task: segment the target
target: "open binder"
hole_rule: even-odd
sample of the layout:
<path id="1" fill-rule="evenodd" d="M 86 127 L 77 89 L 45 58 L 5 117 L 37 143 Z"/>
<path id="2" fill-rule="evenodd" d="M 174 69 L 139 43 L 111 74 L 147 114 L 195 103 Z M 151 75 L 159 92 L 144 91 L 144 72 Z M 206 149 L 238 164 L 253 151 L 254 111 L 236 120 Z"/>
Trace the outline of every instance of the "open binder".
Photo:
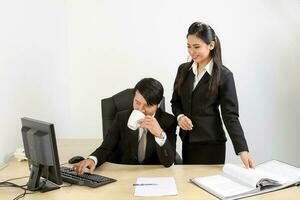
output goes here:
<path id="1" fill-rule="evenodd" d="M 300 182 L 300 168 L 275 160 L 265 162 L 259 165 L 254 169 L 247 169 L 231 164 L 225 164 L 223 168 L 223 174 L 219 175 L 210 176 L 204 177 L 198 177 L 191 179 L 191 182 L 202 188 L 213 195 L 221 199 L 238 199 L 251 196 L 270 192 L 282 189 L 287 187 L 292 186 Z"/>

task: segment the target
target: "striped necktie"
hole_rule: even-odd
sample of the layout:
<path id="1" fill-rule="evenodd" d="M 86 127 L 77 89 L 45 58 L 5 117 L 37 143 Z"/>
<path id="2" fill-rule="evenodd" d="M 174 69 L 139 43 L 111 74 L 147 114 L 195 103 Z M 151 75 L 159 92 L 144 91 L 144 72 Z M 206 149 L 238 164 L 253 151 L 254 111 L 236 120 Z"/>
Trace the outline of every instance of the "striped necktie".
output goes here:
<path id="1" fill-rule="evenodd" d="M 138 159 L 139 163 L 142 163 L 145 158 L 146 149 L 147 137 L 147 129 L 143 128 L 142 131 L 142 135 L 139 141 L 138 146 Z"/>

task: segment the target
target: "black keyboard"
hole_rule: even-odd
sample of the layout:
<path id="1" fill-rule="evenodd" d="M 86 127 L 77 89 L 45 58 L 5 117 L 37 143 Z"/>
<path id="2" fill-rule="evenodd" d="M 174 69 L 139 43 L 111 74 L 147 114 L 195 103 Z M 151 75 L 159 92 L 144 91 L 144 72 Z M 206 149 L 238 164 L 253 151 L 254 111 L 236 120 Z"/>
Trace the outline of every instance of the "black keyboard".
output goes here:
<path id="1" fill-rule="evenodd" d="M 66 182 L 84 186 L 93 187 L 93 188 L 97 187 L 110 183 L 115 182 L 116 180 L 111 178 L 95 174 L 91 174 L 86 172 L 83 174 L 79 174 L 71 168 L 67 167 L 60 167 L 62 180 Z"/>

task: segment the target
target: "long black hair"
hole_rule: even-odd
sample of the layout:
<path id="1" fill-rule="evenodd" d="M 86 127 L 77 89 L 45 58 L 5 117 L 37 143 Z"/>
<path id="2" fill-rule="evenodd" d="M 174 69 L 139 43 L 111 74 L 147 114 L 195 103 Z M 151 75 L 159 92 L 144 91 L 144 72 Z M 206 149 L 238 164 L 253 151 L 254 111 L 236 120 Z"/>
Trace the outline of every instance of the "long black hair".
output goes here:
<path id="1" fill-rule="evenodd" d="M 212 42 L 215 42 L 214 47 L 210 52 L 210 54 L 213 60 L 214 66 L 213 64 L 212 76 L 210 80 L 209 85 L 207 96 L 210 98 L 212 98 L 218 94 L 218 87 L 220 79 L 221 68 L 222 64 L 221 51 L 221 45 L 219 39 L 215 33 L 215 31 L 208 25 L 204 23 L 199 22 L 195 22 L 189 27 L 187 37 L 191 35 L 193 35 L 197 37 L 202 40 L 208 45 Z M 181 92 L 183 84 L 187 78 L 189 72 L 194 61 L 192 60 L 189 64 L 185 66 L 185 67 L 180 75 L 179 80 L 175 85 L 175 90 L 179 93 Z"/>

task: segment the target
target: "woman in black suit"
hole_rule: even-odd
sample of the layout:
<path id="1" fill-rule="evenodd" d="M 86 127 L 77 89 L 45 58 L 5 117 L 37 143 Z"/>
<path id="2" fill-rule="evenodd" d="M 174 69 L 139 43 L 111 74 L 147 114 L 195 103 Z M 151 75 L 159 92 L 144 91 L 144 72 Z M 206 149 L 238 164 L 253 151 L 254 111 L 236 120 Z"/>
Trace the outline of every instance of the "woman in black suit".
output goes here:
<path id="1" fill-rule="evenodd" d="M 177 119 L 180 129 L 180 135 L 183 144 L 182 149 L 183 164 L 224 164 L 225 160 L 225 147 L 226 138 L 219 110 L 220 105 L 222 118 L 231 139 L 233 143 L 236 154 L 239 155 L 246 168 L 254 168 L 255 164 L 248 151 L 247 143 L 241 126 L 238 117 L 238 103 L 234 81 L 232 72 L 222 64 L 220 42 L 214 31 L 209 25 L 199 22 L 195 22 L 189 27 L 187 37 L 187 44 L 188 52 L 192 59 L 191 62 L 184 63 L 179 66 L 174 85 L 174 90 L 171 102 L 172 106 L 172 110 Z"/>

